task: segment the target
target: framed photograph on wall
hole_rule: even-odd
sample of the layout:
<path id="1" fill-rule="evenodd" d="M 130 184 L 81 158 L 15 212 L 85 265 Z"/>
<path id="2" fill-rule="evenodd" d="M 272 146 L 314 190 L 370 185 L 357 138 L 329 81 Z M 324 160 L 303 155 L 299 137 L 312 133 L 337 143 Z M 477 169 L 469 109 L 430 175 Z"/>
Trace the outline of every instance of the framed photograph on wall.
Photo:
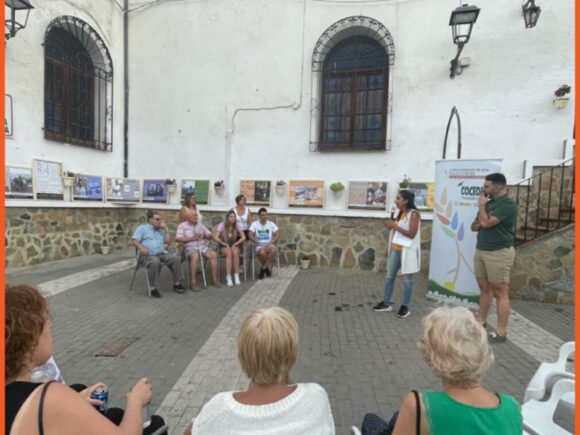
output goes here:
<path id="1" fill-rule="evenodd" d="M 202 180 L 186 179 L 182 180 L 181 199 L 183 200 L 187 194 L 191 193 L 195 195 L 197 204 L 209 204 L 209 196 L 210 180 Z"/>
<path id="2" fill-rule="evenodd" d="M 104 200 L 103 189 L 103 180 L 101 176 L 79 174 L 75 174 L 73 185 L 73 201 L 95 201 L 99 202 Z"/>
<path id="3" fill-rule="evenodd" d="M 245 195 L 247 205 L 258 205 L 269 206 L 271 202 L 271 181 L 257 180 L 240 180 L 240 194 Z"/>
<path id="4" fill-rule="evenodd" d="M 5 166 L 5 199 L 34 199 L 32 169 L 29 167 Z"/>
<path id="5" fill-rule="evenodd" d="M 143 185 L 142 202 L 164 203 L 168 202 L 168 196 L 167 184 L 166 179 L 143 179 Z"/>
<path id="6" fill-rule="evenodd" d="M 408 190 L 412 191 L 415 195 L 415 204 L 417 208 L 421 210 L 432 211 L 434 206 L 434 196 L 435 182 L 419 182 L 415 181 L 409 183 Z"/>
<path id="7" fill-rule="evenodd" d="M 58 162 L 37 159 L 33 159 L 33 182 L 35 199 L 62 200 L 64 199 L 64 190 L 62 176 L 62 163 Z"/>
<path id="8" fill-rule="evenodd" d="M 109 202 L 121 202 L 136 203 L 140 202 L 141 196 L 141 185 L 140 180 L 136 179 L 115 178 L 107 177 L 106 180 L 106 200 Z"/>
<path id="9" fill-rule="evenodd" d="M 348 185 L 348 207 L 357 209 L 384 210 L 386 209 L 387 192 L 387 183 L 379 181 L 350 181 Z"/>
<path id="10" fill-rule="evenodd" d="M 289 184 L 289 192 L 288 205 L 292 207 L 324 207 L 324 181 L 318 180 L 291 180 Z"/>

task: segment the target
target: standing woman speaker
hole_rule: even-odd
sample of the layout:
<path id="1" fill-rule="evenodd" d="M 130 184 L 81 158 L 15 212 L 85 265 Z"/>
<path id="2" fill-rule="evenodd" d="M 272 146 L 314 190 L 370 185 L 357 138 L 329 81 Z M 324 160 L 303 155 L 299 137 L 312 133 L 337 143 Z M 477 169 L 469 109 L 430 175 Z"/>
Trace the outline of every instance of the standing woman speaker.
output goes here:
<path id="1" fill-rule="evenodd" d="M 385 287 L 383 300 L 373 307 L 373 311 L 382 312 L 392 311 L 392 304 L 391 299 L 394 289 L 395 282 L 398 271 L 403 276 L 405 290 L 402 304 L 396 316 L 402 318 L 408 317 L 411 313 L 409 309 L 413 286 L 413 274 L 419 271 L 421 266 L 421 252 L 420 215 L 414 203 L 415 194 L 408 190 L 399 190 L 394 203 L 399 211 L 396 219 L 386 219 L 382 225 L 391 230 L 389 236 L 389 249 Z"/>

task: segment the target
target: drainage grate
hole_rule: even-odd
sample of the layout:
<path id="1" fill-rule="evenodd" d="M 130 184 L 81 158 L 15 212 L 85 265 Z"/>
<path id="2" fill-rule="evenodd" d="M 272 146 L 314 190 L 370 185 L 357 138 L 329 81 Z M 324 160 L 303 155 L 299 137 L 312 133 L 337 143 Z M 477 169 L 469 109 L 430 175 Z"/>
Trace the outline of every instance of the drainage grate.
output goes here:
<path id="1" fill-rule="evenodd" d="M 139 339 L 139 337 L 122 337 L 107 345 L 102 351 L 98 352 L 95 356 L 113 357 L 120 355 L 119 354 L 133 343 Z"/>

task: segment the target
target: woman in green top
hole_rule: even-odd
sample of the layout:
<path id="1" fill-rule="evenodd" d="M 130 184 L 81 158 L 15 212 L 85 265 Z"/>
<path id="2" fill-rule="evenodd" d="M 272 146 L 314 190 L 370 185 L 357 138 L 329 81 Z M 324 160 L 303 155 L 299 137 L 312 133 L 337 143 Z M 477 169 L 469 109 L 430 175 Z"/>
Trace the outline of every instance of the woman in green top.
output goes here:
<path id="1" fill-rule="evenodd" d="M 493 362 L 493 353 L 488 343 L 486 331 L 477 321 L 471 312 L 462 307 L 443 306 L 436 309 L 422 320 L 423 332 L 418 344 L 426 361 L 441 378 L 444 391 L 437 392 L 425 391 L 419 394 L 420 406 L 420 435 L 439 435 L 459 433 L 463 435 L 481 434 L 508 435 L 522 434 L 522 417 L 519 403 L 511 396 L 493 393 L 484 389 L 480 383 L 482 378 Z M 403 400 L 393 434 L 396 435 L 417 433 L 417 406 L 415 394 L 411 392 Z"/>

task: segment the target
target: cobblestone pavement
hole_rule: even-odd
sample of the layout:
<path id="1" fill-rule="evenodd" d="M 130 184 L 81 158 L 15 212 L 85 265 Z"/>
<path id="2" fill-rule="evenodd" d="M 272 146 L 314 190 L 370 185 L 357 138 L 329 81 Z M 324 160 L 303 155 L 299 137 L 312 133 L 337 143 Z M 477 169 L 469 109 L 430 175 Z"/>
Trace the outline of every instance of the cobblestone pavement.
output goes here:
<path id="1" fill-rule="evenodd" d="M 214 392 L 247 386 L 248 381 L 237 366 L 235 343 L 238 328 L 245 314 L 257 307 L 277 303 L 291 311 L 299 321 L 301 346 L 298 364 L 292 375 L 296 382 L 318 382 L 328 391 L 338 434 L 346 434 L 351 425 L 360 423 L 365 412 L 374 412 L 389 416 L 397 409 L 404 394 L 411 389 L 440 389 L 440 381 L 425 364 L 416 345 L 420 332 L 420 319 L 437 304 L 424 298 L 427 279 L 416 275 L 410 318 L 398 319 L 393 313 L 374 313 L 371 306 L 382 297 L 383 275 L 367 272 L 354 272 L 317 268 L 302 272 L 293 267 L 284 268 L 271 279 L 245 283 L 240 287 L 202 290 L 198 293 L 177 294 L 171 291 L 171 273 L 165 269 L 161 275 L 162 299 L 151 299 L 146 296 L 144 272 L 140 271 L 133 290 L 127 290 L 133 271 L 131 265 L 133 250 L 125 250 L 110 256 L 90 256 L 6 271 L 7 283 L 29 282 L 59 291 L 48 299 L 53 318 L 54 355 L 66 379 L 69 383 L 105 381 L 110 387 L 112 406 L 123 406 L 125 392 L 142 376 L 148 375 L 154 388 L 153 409 L 157 409 L 171 424 L 171 433 L 178 434 Z M 484 380 L 486 388 L 511 394 L 521 400 L 527 383 L 539 364 L 534 346 L 550 349 L 573 338 L 574 307 L 514 301 L 512 307 L 516 321 L 511 322 L 507 343 L 494 346 L 496 362 Z M 116 357 L 96 357 L 107 345 L 122 337 L 139 337 Z M 526 329 L 531 327 L 550 343 L 535 339 L 518 341 L 515 337 L 526 337 Z M 402 282 L 397 282 L 394 298 L 396 307 L 402 297 Z"/>

